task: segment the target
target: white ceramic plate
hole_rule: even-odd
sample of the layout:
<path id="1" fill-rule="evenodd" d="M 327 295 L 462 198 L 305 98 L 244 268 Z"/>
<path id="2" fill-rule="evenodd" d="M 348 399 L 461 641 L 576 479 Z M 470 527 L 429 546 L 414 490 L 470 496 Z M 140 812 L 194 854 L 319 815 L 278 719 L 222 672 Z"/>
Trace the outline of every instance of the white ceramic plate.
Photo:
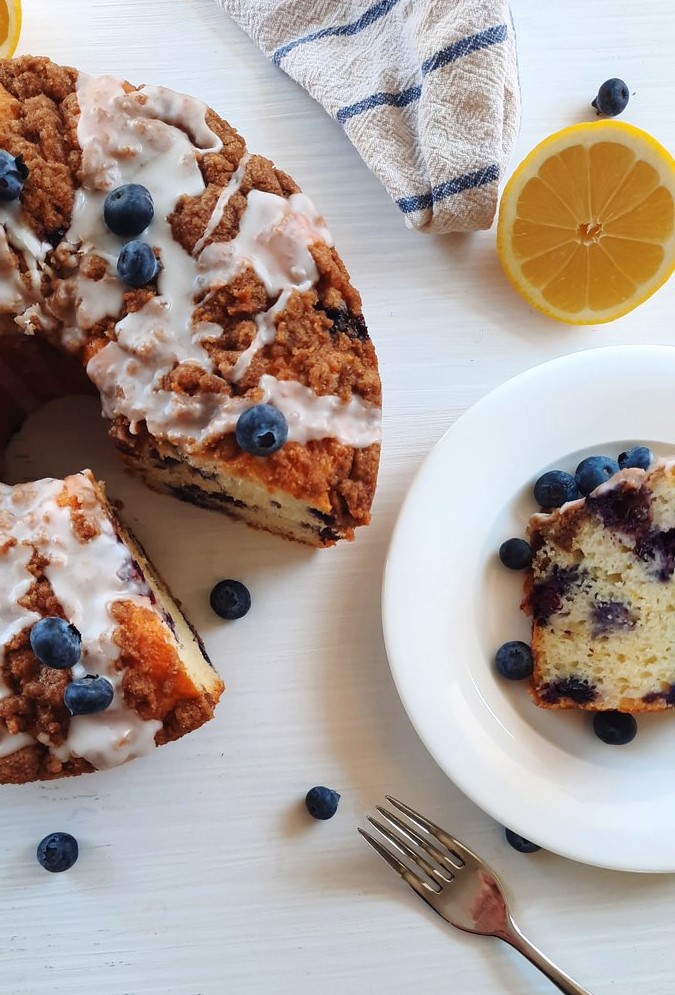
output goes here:
<path id="1" fill-rule="evenodd" d="M 495 819 L 547 849 L 583 862 L 615 869 L 655 872 L 675 871 L 675 712 L 639 716 L 637 739 L 622 748 L 605 745 L 594 736 L 589 713 L 537 709 L 522 683 L 504 681 L 493 670 L 494 650 L 507 639 L 529 639 L 529 623 L 519 610 L 523 575 L 503 568 L 496 556 L 500 543 L 511 535 L 522 535 L 528 516 L 536 510 L 531 485 L 544 470 L 556 466 L 572 470 L 580 459 L 594 452 L 615 456 L 629 444 L 646 443 L 662 456 L 675 454 L 675 347 L 627 346 L 584 351 L 537 367 L 501 386 L 469 410 L 445 435 L 423 464 L 399 514 L 386 565 L 383 594 L 383 624 L 391 669 L 404 706 L 429 752 L 461 790 Z"/>

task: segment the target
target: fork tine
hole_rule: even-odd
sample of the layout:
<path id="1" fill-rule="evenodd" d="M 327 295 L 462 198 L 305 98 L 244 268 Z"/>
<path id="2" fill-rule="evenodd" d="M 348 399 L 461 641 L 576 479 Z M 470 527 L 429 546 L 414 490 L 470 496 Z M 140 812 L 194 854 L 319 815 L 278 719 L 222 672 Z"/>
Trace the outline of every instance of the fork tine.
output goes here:
<path id="1" fill-rule="evenodd" d="M 415 851 L 403 840 L 377 820 L 368 815 L 368 821 L 397 849 L 421 868 L 427 876 L 439 882 L 441 886 L 450 882 L 451 878 L 443 875 L 440 870 L 434 867 L 420 854 Z"/>
<path id="2" fill-rule="evenodd" d="M 376 805 L 376 810 L 405 837 L 423 850 L 444 868 L 451 878 L 454 876 L 448 868 L 448 864 L 451 862 L 447 856 L 431 843 L 420 835 L 414 830 L 395 815 L 380 805 Z M 452 864 L 453 869 L 457 869 L 456 865 Z"/>
<path id="3" fill-rule="evenodd" d="M 358 832 L 366 841 L 389 865 L 393 870 L 403 878 L 418 895 L 427 901 L 430 895 L 436 895 L 435 890 L 414 873 L 401 861 L 368 832 L 358 827 Z"/>
<path id="4" fill-rule="evenodd" d="M 460 860 L 464 863 L 468 860 L 481 862 L 477 855 L 466 846 L 446 831 L 404 803 L 386 794 L 386 799 L 413 821 L 416 825 L 432 835 Z"/>

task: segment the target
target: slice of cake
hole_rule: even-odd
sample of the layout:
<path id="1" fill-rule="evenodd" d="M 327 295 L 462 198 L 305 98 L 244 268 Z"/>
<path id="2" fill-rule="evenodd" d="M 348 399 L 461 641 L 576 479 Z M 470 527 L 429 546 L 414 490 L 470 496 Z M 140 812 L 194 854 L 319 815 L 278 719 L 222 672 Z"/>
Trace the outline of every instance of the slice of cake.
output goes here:
<path id="1" fill-rule="evenodd" d="M 82 365 L 100 394 L 110 430 L 127 466 L 154 488 L 231 515 L 285 537 L 323 547 L 354 535 L 355 526 L 368 524 L 379 462 L 381 388 L 375 352 L 362 314 L 361 303 L 322 217 L 293 181 L 266 159 L 248 152 L 242 138 L 214 112 L 195 99 L 156 86 L 135 87 L 112 77 L 93 78 L 43 58 L 24 57 L 0 63 L 0 266 L 2 281 L 0 327 L 44 338 Z"/>
<path id="2" fill-rule="evenodd" d="M 201 642 L 134 539 L 117 518 L 89 470 L 62 480 L 48 479 L 12 487 L 0 483 L 0 783 L 16 783 L 67 776 L 116 766 L 197 728 L 211 718 L 224 686 L 209 662 Z M 59 651 L 70 652 L 76 646 L 70 662 Z"/>
<path id="3" fill-rule="evenodd" d="M 535 553 L 522 607 L 532 616 L 532 647 L 534 662 L 532 693 L 536 703 L 545 708 L 575 708 L 634 712 L 675 707 L 675 461 L 658 461 L 649 470 L 623 469 L 585 498 L 567 504 L 549 514 L 536 514 L 530 519 L 527 536 Z"/>

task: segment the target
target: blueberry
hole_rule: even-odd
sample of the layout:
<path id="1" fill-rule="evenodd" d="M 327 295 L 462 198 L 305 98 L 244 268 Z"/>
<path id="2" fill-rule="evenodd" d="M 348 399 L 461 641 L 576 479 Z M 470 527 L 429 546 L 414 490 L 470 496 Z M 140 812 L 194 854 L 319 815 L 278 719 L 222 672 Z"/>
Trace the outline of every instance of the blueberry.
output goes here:
<path id="1" fill-rule="evenodd" d="M 495 655 L 495 665 L 499 674 L 509 680 L 520 680 L 530 676 L 533 671 L 533 659 L 531 649 L 527 644 L 521 641 L 509 641 L 500 646 Z"/>
<path id="2" fill-rule="evenodd" d="M 159 271 L 159 264 L 149 244 L 140 240 L 134 240 L 125 244 L 120 253 L 117 262 L 117 270 L 119 278 L 122 282 L 132 287 L 139 288 L 144 286 L 154 279 Z"/>
<path id="3" fill-rule="evenodd" d="M 235 434 L 236 442 L 242 450 L 256 456 L 266 456 L 279 450 L 286 443 L 288 436 L 288 425 L 285 417 L 281 411 L 269 404 L 259 404 L 245 410 L 240 416 L 237 422 Z"/>
<path id="4" fill-rule="evenodd" d="M 624 81 L 618 78 L 611 78 L 603 83 L 600 87 L 597 96 L 592 102 L 592 106 L 597 110 L 598 114 L 602 114 L 612 117 L 621 113 L 627 105 L 629 100 L 629 92 L 628 87 Z"/>
<path id="5" fill-rule="evenodd" d="M 210 594 L 210 605 L 214 612 L 223 619 L 230 620 L 236 620 L 246 615 L 251 606 L 251 594 L 245 585 L 239 581 L 227 579 L 219 582 L 214 586 Z"/>
<path id="6" fill-rule="evenodd" d="M 18 199 L 28 174 L 28 170 L 21 156 L 14 157 L 6 150 L 0 148 L 0 202 L 9 202 Z"/>
<path id="7" fill-rule="evenodd" d="M 64 832 L 54 832 L 43 838 L 37 846 L 37 860 L 45 870 L 55 873 L 65 871 L 71 868 L 78 859 L 79 849 L 77 841 L 71 834 Z"/>
<path id="8" fill-rule="evenodd" d="M 116 188 L 107 195 L 104 205 L 104 216 L 105 224 L 112 233 L 127 238 L 132 238 L 142 233 L 151 224 L 154 214 L 154 206 L 151 194 L 144 186 L 134 183 L 129 183 Z"/>
<path id="9" fill-rule="evenodd" d="M 335 814 L 337 810 L 340 797 L 340 794 L 333 790 L 323 786 L 315 786 L 308 791 L 305 800 L 306 807 L 312 817 L 319 820 L 326 820 L 332 818 Z"/>
<path id="10" fill-rule="evenodd" d="M 42 664 L 57 669 L 66 669 L 74 666 L 80 658 L 81 652 L 81 637 L 77 628 L 61 618 L 51 616 L 40 619 L 32 628 L 29 639 L 32 651 Z"/>
<path id="11" fill-rule="evenodd" d="M 523 853 L 531 853 L 539 851 L 542 848 L 536 844 L 531 842 L 522 836 L 507 828 L 504 831 L 507 842 L 517 851 Z"/>
<path id="12" fill-rule="evenodd" d="M 635 446 L 620 454 L 618 458 L 618 464 L 621 469 L 630 468 L 638 468 L 647 470 L 653 461 L 653 453 L 647 446 Z"/>
<path id="13" fill-rule="evenodd" d="M 63 696 L 64 704 L 72 716 L 97 713 L 107 709 L 113 700 L 114 690 L 110 681 L 103 677 L 89 675 L 83 678 L 73 681 L 65 688 Z"/>
<path id="14" fill-rule="evenodd" d="M 596 712 L 593 718 L 593 728 L 597 737 L 607 744 L 612 745 L 624 745 L 632 741 L 637 733 L 637 722 L 632 714 L 612 710 Z"/>
<path id="15" fill-rule="evenodd" d="M 542 508 L 552 508 L 559 507 L 568 501 L 575 500 L 579 495 L 575 479 L 572 475 L 560 470 L 552 470 L 543 474 L 536 482 L 534 488 L 534 498 Z"/>
<path id="16" fill-rule="evenodd" d="M 575 477 L 578 489 L 584 495 L 588 495 L 597 487 L 612 477 L 619 469 L 619 464 L 614 460 L 605 456 L 591 456 L 581 461 L 576 470 Z"/>
<path id="17" fill-rule="evenodd" d="M 531 565 L 533 556 L 532 550 L 529 544 L 526 540 L 519 538 L 511 538 L 502 543 L 499 549 L 499 557 L 503 565 L 512 570 L 521 570 L 525 569 Z"/>

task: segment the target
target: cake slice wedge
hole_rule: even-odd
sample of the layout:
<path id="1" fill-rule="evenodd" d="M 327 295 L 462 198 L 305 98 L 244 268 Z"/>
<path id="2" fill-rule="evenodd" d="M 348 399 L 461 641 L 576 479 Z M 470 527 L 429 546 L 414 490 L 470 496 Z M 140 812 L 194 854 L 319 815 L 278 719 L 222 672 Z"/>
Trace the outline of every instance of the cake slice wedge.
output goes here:
<path id="1" fill-rule="evenodd" d="M 660 460 L 646 470 L 628 469 L 619 472 L 584 498 L 567 504 L 549 514 L 536 514 L 529 520 L 528 533 L 534 556 L 522 606 L 532 617 L 532 648 L 534 664 L 531 693 L 536 704 L 544 708 L 570 708 L 635 712 L 662 710 L 675 707 L 675 461 Z"/>
<path id="2" fill-rule="evenodd" d="M 49 479 L 13 486 L 0 484 L 0 783 L 18 783 L 63 777 L 117 766 L 197 728 L 210 719 L 224 687 L 197 635 L 138 544 L 116 516 L 101 486 L 87 469 L 62 480 Z M 63 619 L 70 624 L 81 647 L 78 662 L 64 670 L 44 663 L 34 652 L 31 634 L 42 618 Z M 103 678 L 106 694 L 112 689 L 112 702 L 101 711 L 74 714 L 66 689 L 89 687 L 91 677 Z"/>

